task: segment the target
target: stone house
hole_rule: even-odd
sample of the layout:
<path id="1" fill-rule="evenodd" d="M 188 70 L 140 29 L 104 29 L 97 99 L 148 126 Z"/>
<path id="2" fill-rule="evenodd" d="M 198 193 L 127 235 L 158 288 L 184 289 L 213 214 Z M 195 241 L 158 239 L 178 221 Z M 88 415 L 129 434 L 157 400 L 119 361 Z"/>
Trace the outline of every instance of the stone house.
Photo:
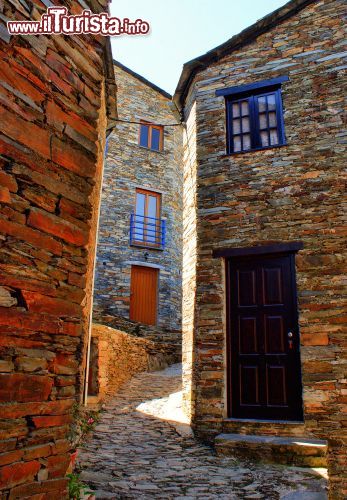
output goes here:
<path id="1" fill-rule="evenodd" d="M 292 0 L 220 46 L 185 64 L 174 98 L 183 115 L 186 125 L 184 159 L 183 346 L 185 406 L 198 436 L 216 443 L 220 452 L 247 453 L 250 447 L 264 458 L 285 461 L 291 456 L 296 463 L 315 465 L 323 463 L 327 441 L 331 498 L 345 498 L 347 493 L 346 462 L 346 352 L 345 307 L 343 285 L 345 278 L 346 228 L 343 224 L 342 202 L 344 195 L 343 172 L 346 150 L 346 52 L 344 46 L 346 3 L 342 0 Z"/>
<path id="2" fill-rule="evenodd" d="M 182 146 L 182 129 L 179 117 L 169 94 L 144 78 L 118 62 L 114 61 L 114 69 L 117 83 L 118 121 L 114 123 L 107 141 L 98 241 L 94 302 L 94 320 L 140 335 L 173 345 L 179 355 L 181 343 L 181 313 L 182 223 L 182 198 L 183 180 L 181 154 Z"/>
<path id="3" fill-rule="evenodd" d="M 110 45 L 107 38 L 90 36 L 8 36 L 5 21 L 38 19 L 50 3 L 35 0 L 21 3 L 6 0 L 1 2 L 0 39 L 1 62 L 0 69 L 0 298 L 0 498 L 65 499 L 67 480 L 65 475 L 70 463 L 71 443 L 68 439 L 74 402 L 81 400 L 83 390 L 95 249 L 96 233 L 107 116 L 116 119 L 115 97 L 116 93 Z M 78 14 L 87 6 L 95 12 L 104 12 L 108 6 L 107 0 L 82 1 L 59 2 L 68 7 L 69 13 Z"/>

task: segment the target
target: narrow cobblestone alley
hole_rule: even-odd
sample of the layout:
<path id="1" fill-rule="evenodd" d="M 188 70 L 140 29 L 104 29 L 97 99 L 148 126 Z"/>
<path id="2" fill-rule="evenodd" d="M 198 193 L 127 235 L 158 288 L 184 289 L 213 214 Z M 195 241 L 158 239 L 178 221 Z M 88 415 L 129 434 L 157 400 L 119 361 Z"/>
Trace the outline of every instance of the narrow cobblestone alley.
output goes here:
<path id="1" fill-rule="evenodd" d="M 82 470 L 81 478 L 95 493 L 96 498 L 132 499 L 136 498 L 145 499 L 249 499 L 322 500 L 326 498 L 325 487 L 327 482 L 320 476 L 307 469 L 303 469 L 255 464 L 247 462 L 240 462 L 232 458 L 217 457 L 211 448 L 198 442 L 193 438 L 180 410 L 180 392 L 181 388 L 180 365 L 174 365 L 163 371 L 139 374 L 126 383 L 115 397 L 108 402 L 94 433 L 80 451 L 79 466 Z"/>

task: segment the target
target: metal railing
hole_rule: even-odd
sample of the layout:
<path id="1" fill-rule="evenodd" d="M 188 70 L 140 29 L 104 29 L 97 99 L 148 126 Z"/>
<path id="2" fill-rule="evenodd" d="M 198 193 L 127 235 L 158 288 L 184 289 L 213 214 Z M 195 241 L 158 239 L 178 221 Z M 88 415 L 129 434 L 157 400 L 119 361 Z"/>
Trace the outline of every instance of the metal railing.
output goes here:
<path id="1" fill-rule="evenodd" d="M 133 245 L 163 249 L 165 247 L 166 227 L 166 221 L 163 219 L 150 217 L 137 214 L 131 214 L 130 221 L 130 244 Z"/>

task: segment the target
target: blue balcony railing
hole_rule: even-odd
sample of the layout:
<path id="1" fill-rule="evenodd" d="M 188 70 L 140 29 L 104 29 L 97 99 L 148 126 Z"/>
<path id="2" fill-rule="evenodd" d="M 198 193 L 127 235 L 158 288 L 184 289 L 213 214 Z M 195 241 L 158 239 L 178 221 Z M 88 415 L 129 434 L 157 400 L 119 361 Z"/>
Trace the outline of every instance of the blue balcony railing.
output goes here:
<path id="1" fill-rule="evenodd" d="M 159 249 L 164 249 L 165 245 L 166 229 L 166 221 L 163 219 L 150 217 L 137 214 L 131 214 L 130 223 L 130 244 L 146 247 L 151 247 Z"/>

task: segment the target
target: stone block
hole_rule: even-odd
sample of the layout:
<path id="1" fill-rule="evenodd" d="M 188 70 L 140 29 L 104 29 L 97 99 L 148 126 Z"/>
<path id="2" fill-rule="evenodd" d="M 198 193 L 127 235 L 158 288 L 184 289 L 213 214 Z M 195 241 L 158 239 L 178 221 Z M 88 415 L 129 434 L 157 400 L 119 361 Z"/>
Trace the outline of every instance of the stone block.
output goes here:
<path id="1" fill-rule="evenodd" d="M 51 498 L 50 493 L 60 490 L 62 496 L 59 498 L 64 498 L 63 492 L 66 488 L 68 480 L 67 478 L 61 478 L 59 479 L 45 480 L 38 482 L 30 482 L 24 485 L 18 486 L 11 490 L 9 500 L 17 500 L 39 494 L 44 493 Z"/>
<path id="2" fill-rule="evenodd" d="M 72 400 L 61 400 L 57 401 L 37 402 L 22 403 L 10 402 L 6 404 L 1 404 L 0 406 L 1 416 L 7 419 L 16 418 L 33 415 L 58 415 L 66 413 L 72 408 L 73 402 Z"/>
<path id="3" fill-rule="evenodd" d="M 23 451 L 21 450 L 14 450 L 12 451 L 0 454 L 0 466 L 2 466 L 13 463 L 13 462 L 17 462 L 21 459 L 23 455 Z"/>
<path id="4" fill-rule="evenodd" d="M 8 187 L 0 186 L 0 203 L 9 204 L 11 204 L 11 196 Z"/>
<path id="5" fill-rule="evenodd" d="M 14 177 L 8 174 L 1 170 L 0 171 L 0 184 L 4 187 L 8 188 L 10 192 L 16 193 L 18 189 L 18 185 Z"/>
<path id="6" fill-rule="evenodd" d="M 0 219 L 0 231 L 8 235 L 12 236 L 21 240 L 27 241 L 35 246 L 49 251 L 56 255 L 61 255 L 62 251 L 61 243 L 51 237 L 47 236 L 40 232 L 25 226 L 12 222 Z"/>
<path id="7" fill-rule="evenodd" d="M 20 371 L 29 372 L 33 372 L 37 371 L 46 370 L 48 365 L 46 360 L 41 358 L 23 357 L 17 357 L 15 361 L 15 362 L 17 366 Z"/>
<path id="8" fill-rule="evenodd" d="M 36 429 L 37 428 L 42 428 L 60 426 L 71 422 L 73 420 L 72 419 L 71 415 L 61 415 L 57 416 L 44 416 L 32 417 L 32 421 Z"/>
<path id="9" fill-rule="evenodd" d="M 0 372 L 6 372 L 8 373 L 13 371 L 14 365 L 12 361 L 10 360 L 0 360 Z"/>
<path id="10" fill-rule="evenodd" d="M 45 313 L 62 317 L 79 317 L 81 310 L 81 306 L 63 299 L 46 296 L 36 292 L 24 291 L 23 290 L 22 294 L 29 311 L 36 313 Z"/>
<path id="11" fill-rule="evenodd" d="M 45 443 L 45 444 L 29 447 L 22 450 L 22 452 L 24 455 L 24 459 L 27 460 L 32 460 L 44 457 L 51 455 L 52 449 L 52 445 L 48 443 Z"/>
<path id="12" fill-rule="evenodd" d="M 57 374 L 64 375 L 74 375 L 78 373 L 79 364 L 78 363 L 74 356 L 67 354 L 58 354 L 50 364 L 50 370 Z"/>
<path id="13" fill-rule="evenodd" d="M 54 215 L 48 213 L 39 209 L 31 208 L 28 219 L 28 225 L 60 238 L 69 243 L 71 243 L 77 246 L 82 246 L 86 244 L 88 240 L 88 235 L 77 226 L 73 225 L 72 223 Z"/>
<path id="14" fill-rule="evenodd" d="M 47 400 L 49 395 L 50 395 L 53 384 L 53 380 L 47 376 L 32 375 L 24 374 L 14 373 L 12 374 L 0 374 L 0 402 L 11 402 L 15 401 L 19 402 L 42 401 Z"/>
<path id="15" fill-rule="evenodd" d="M 20 462 L 5 466 L 1 468 L 0 473 L 0 489 L 11 488 L 18 485 L 23 483 L 32 481 L 39 470 L 40 469 L 40 465 L 38 461 L 31 461 L 27 462 Z"/>
<path id="16" fill-rule="evenodd" d="M 48 457 L 47 462 L 47 468 L 49 472 L 49 479 L 52 479 L 64 476 L 70 464 L 70 454 L 62 454 L 60 455 L 56 455 Z"/>
<path id="17" fill-rule="evenodd" d="M 4 126 L 3 131 L 7 135 L 12 139 L 19 142 L 42 155 L 46 159 L 50 158 L 49 137 L 49 132 L 35 124 L 25 121 L 11 113 L 1 106 L 0 107 L 0 119 Z"/>
<path id="18" fill-rule="evenodd" d="M 8 288 L 4 288 L 3 286 L 0 286 L 0 306 L 3 307 L 10 307 L 17 304 L 17 299 L 11 295 L 11 294 Z"/>
<path id="19" fill-rule="evenodd" d="M 215 447 L 218 455 L 231 455 L 239 458 L 257 460 L 266 463 L 288 464 L 293 465 L 315 467 L 326 467 L 327 463 L 326 457 L 328 447 L 326 441 L 309 438 L 297 437 L 284 437 L 253 435 L 227 434 L 219 434 L 215 439 Z"/>

